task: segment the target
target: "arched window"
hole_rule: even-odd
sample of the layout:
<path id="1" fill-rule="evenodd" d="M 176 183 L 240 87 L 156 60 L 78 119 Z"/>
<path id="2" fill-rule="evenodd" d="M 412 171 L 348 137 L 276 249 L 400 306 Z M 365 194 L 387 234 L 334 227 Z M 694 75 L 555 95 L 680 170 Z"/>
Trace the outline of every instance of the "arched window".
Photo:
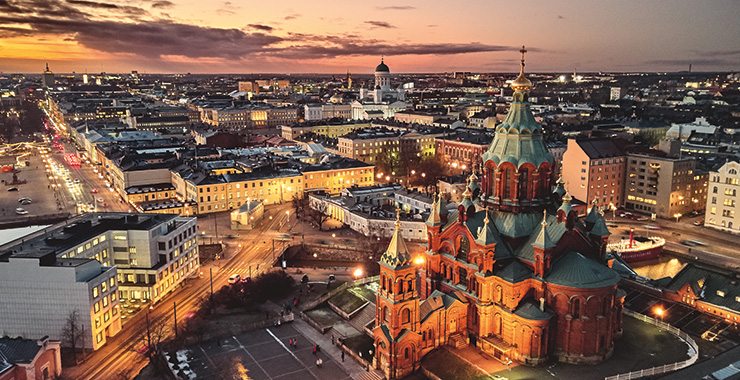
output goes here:
<path id="1" fill-rule="evenodd" d="M 409 348 L 405 348 L 404 351 L 404 355 L 405 359 L 408 359 L 409 357 Z"/>
<path id="2" fill-rule="evenodd" d="M 388 322 L 389 321 L 388 316 L 388 309 L 385 305 L 382 309 L 382 319 L 384 322 Z"/>
<path id="3" fill-rule="evenodd" d="M 470 244 L 468 239 L 466 235 L 462 235 L 459 240 L 459 245 L 457 258 L 464 261 L 467 261 L 468 254 L 470 250 Z"/>
<path id="4" fill-rule="evenodd" d="M 503 298 L 503 291 L 501 286 L 500 285 L 496 287 L 496 302 L 501 303 Z"/>
<path id="5" fill-rule="evenodd" d="M 518 195 L 519 199 L 528 199 L 529 179 L 530 175 L 529 174 L 529 170 L 526 168 L 520 168 L 519 175 L 519 188 Z"/>
<path id="6" fill-rule="evenodd" d="M 382 290 L 386 290 L 386 279 L 383 275 L 383 277 L 381 277 L 381 280 Z"/>
<path id="7" fill-rule="evenodd" d="M 502 170 L 501 180 L 503 189 L 502 194 L 502 198 L 507 199 L 511 198 L 511 182 L 513 179 L 513 171 L 511 167 L 507 167 Z"/>
<path id="8" fill-rule="evenodd" d="M 402 280 L 398 282 L 398 294 L 402 294 L 404 291 L 404 283 Z"/>
<path id="9" fill-rule="evenodd" d="M 401 317 L 402 323 L 409 323 L 410 321 L 410 310 L 407 308 L 402 310 Z"/>
<path id="10" fill-rule="evenodd" d="M 408 280 L 407 283 L 407 290 L 408 292 L 412 292 L 413 290 L 413 285 L 412 280 Z"/>
<path id="11" fill-rule="evenodd" d="M 581 312 L 580 307 L 581 307 L 580 303 L 580 299 L 576 298 L 573 298 L 571 302 L 571 316 L 575 319 L 581 318 L 580 317 Z"/>

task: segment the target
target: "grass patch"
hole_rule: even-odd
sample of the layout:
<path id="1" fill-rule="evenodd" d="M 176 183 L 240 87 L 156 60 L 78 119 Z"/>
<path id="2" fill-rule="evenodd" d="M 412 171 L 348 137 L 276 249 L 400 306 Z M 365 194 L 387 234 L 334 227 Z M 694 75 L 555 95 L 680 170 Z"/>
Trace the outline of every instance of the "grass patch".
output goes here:
<path id="1" fill-rule="evenodd" d="M 367 302 L 365 299 L 358 296 L 355 293 L 348 290 L 344 290 L 327 301 L 347 314 L 351 314 L 361 306 Z"/>
<path id="2" fill-rule="evenodd" d="M 320 326 L 325 327 L 329 327 L 333 325 L 342 321 L 342 318 L 333 311 L 327 307 L 322 307 L 316 309 L 305 312 L 305 314 Z"/>
<path id="3" fill-rule="evenodd" d="M 438 349 L 424 357 L 422 366 L 437 376 L 442 379 L 465 379 L 476 380 L 491 379 L 491 377 L 482 373 L 474 367 L 461 360 L 456 356 L 451 354 L 443 349 Z"/>
<path id="4" fill-rule="evenodd" d="M 362 354 L 361 356 L 367 360 L 372 357 L 371 352 L 372 350 L 374 353 L 374 343 L 372 338 L 363 333 L 355 336 L 349 337 L 343 340 L 343 343 L 351 350 L 359 355 Z"/>

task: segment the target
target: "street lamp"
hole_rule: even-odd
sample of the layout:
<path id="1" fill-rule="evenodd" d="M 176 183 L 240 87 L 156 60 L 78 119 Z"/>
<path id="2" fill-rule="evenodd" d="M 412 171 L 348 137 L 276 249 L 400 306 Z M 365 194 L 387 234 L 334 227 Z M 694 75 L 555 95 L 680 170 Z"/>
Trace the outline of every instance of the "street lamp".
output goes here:
<path id="1" fill-rule="evenodd" d="M 665 310 L 660 306 L 656 306 L 653 310 L 654 314 L 661 320 L 661 322 L 663 321 L 663 317 L 665 314 Z"/>
<path id="2" fill-rule="evenodd" d="M 353 271 L 353 276 L 357 279 L 361 278 L 364 274 L 364 272 L 362 268 L 360 266 Z"/>
<path id="3" fill-rule="evenodd" d="M 423 256 L 419 255 L 415 257 L 413 261 L 414 264 L 420 266 L 424 264 L 425 263 L 425 259 Z"/>
<path id="4" fill-rule="evenodd" d="M 681 213 L 677 213 L 672 216 L 675 218 L 676 218 L 676 221 L 678 224 L 680 217 L 682 217 L 682 214 Z"/>

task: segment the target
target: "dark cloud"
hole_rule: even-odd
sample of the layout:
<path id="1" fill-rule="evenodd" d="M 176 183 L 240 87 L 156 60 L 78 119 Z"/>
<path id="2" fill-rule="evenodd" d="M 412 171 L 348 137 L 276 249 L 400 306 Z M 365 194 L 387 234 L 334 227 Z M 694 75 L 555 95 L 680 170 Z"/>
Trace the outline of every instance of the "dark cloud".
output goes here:
<path id="1" fill-rule="evenodd" d="M 118 9 L 119 7 L 118 5 L 114 4 L 104 3 L 91 1 L 81 0 L 67 0 L 68 3 L 72 4 L 85 6 L 94 8 L 111 9 Z"/>
<path id="2" fill-rule="evenodd" d="M 174 6 L 174 3 L 170 1 L 166 0 L 160 0 L 152 3 L 151 6 L 153 8 L 158 8 L 160 9 L 165 8 L 169 8 Z"/>
<path id="3" fill-rule="evenodd" d="M 283 58 L 296 59 L 307 59 L 330 58 L 346 56 L 384 55 L 446 55 L 506 51 L 518 51 L 517 47 L 484 44 L 475 42 L 462 44 L 450 43 L 417 44 L 413 43 L 398 44 L 376 39 L 360 39 L 348 36 L 320 36 L 294 33 L 290 35 L 291 46 L 274 49 L 270 48 L 266 50 L 265 54 Z"/>
<path id="4" fill-rule="evenodd" d="M 291 20 L 296 19 L 301 16 L 298 14 L 290 14 L 286 16 L 283 19 L 287 21 L 287 20 Z"/>
<path id="5" fill-rule="evenodd" d="M 412 6 L 378 6 L 377 9 L 382 10 L 413 10 L 417 8 L 413 6 Z"/>
<path id="6" fill-rule="evenodd" d="M 396 26 L 384 21 L 365 21 L 364 23 L 376 28 L 384 28 L 389 29 L 396 28 Z"/>
<path id="7" fill-rule="evenodd" d="M 434 24 L 429 24 L 425 26 L 428 26 L 426 27 L 433 28 L 437 27 L 440 25 Z"/>
<path id="8" fill-rule="evenodd" d="M 565 17 L 561 15 L 558 15 L 557 18 L 561 20 L 564 19 L 565 19 Z"/>
<path id="9" fill-rule="evenodd" d="M 469 43 L 421 43 L 389 41 L 362 37 L 356 34 L 320 35 L 297 33 L 289 33 L 285 36 L 270 35 L 274 26 L 259 24 L 249 24 L 250 29 L 217 28 L 183 23 L 159 18 L 140 20 L 118 8 L 106 8 L 109 15 L 127 15 L 113 19 L 109 17 L 98 19 L 84 11 L 93 7 L 88 0 L 73 0 L 79 2 L 48 2 L 44 0 L 0 0 L 0 32 L 6 35 L 14 33 L 40 37 L 55 35 L 62 39 L 72 40 L 87 48 L 109 53 L 126 53 L 132 55 L 131 59 L 165 65 L 171 61 L 162 57 L 171 56 L 193 58 L 192 64 L 197 65 L 196 59 L 250 60 L 267 62 L 274 59 L 288 62 L 304 59 L 327 59 L 350 56 L 411 55 L 447 55 L 518 50 L 518 47 L 485 44 L 477 42 Z M 394 26 L 381 22 L 373 22 L 388 27 Z M 178 60 L 177 64 L 186 64 Z"/>
<path id="10" fill-rule="evenodd" d="M 120 5 L 109 3 L 95 1 L 83 0 L 66 0 L 69 4 L 102 10 L 116 11 L 122 13 L 130 15 L 139 16 L 147 15 L 149 13 L 144 9 L 132 6 Z"/>
<path id="11" fill-rule="evenodd" d="M 275 29 L 271 26 L 262 24 L 248 24 L 248 27 L 252 29 L 256 29 L 261 31 L 270 32 L 274 30 Z"/>

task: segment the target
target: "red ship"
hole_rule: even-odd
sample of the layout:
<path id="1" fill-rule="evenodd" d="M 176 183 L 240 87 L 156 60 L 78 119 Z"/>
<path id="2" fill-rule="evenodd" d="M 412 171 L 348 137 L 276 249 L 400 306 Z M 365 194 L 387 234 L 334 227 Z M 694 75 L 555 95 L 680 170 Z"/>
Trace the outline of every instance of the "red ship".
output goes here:
<path id="1" fill-rule="evenodd" d="M 655 236 L 649 236 L 647 237 L 634 235 L 634 229 L 631 229 L 629 239 L 622 239 L 621 241 L 613 243 L 607 245 L 607 250 L 620 256 L 626 263 L 652 259 L 657 257 L 662 251 L 665 244 L 665 239 Z"/>

